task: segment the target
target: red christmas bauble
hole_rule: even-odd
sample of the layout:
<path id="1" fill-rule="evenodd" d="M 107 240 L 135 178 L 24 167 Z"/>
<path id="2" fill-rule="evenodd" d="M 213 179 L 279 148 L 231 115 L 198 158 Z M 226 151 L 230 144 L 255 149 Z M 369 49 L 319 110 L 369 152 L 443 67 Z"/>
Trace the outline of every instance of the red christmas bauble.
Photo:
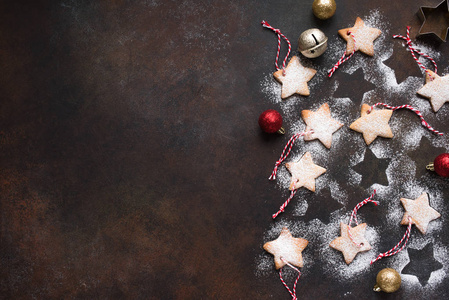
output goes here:
<path id="1" fill-rule="evenodd" d="M 449 153 L 444 153 L 437 156 L 434 161 L 434 169 L 437 174 L 443 177 L 449 177 Z"/>
<path id="2" fill-rule="evenodd" d="M 281 115 L 280 114 L 280 113 L 275 110 L 271 109 L 264 111 L 260 116 L 258 121 L 259 125 L 263 131 L 269 133 L 273 133 L 279 131 L 282 127 L 283 120 Z"/>

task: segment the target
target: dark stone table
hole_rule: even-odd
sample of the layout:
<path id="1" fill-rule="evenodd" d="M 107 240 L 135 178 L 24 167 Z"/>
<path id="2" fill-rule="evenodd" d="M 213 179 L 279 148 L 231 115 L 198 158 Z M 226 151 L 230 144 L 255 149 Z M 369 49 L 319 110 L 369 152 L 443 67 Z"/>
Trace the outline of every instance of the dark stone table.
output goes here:
<path id="1" fill-rule="evenodd" d="M 420 6 L 437 6 L 438 0 L 406 1 L 370 1 L 340 0 L 334 17 L 324 22 L 313 17 L 310 1 L 120 1 L 38 1 L 3 1 L 0 5 L 0 92 L 0 193 L 0 255 L 0 299 L 287 299 L 289 295 L 281 283 L 275 270 L 260 272 L 260 259 L 270 259 L 261 246 L 271 237 L 266 234 L 278 222 L 309 224 L 315 219 L 329 221 L 329 212 L 313 205 L 333 206 L 346 217 L 355 205 L 373 191 L 366 182 L 362 185 L 346 181 L 355 157 L 363 157 L 363 150 L 351 146 L 351 141 L 361 141 L 361 135 L 348 129 L 348 123 L 358 117 L 362 99 L 357 86 L 373 88 L 369 77 L 347 77 L 357 60 L 369 63 L 370 59 L 358 53 L 329 79 L 323 74 L 345 46 L 336 31 L 353 24 L 357 16 L 365 17 L 378 10 L 389 30 L 383 42 L 386 48 L 404 50 L 389 64 L 404 81 L 408 74 L 422 74 L 404 47 L 398 47 L 390 34 L 405 34 L 406 25 L 412 26 L 411 34 L 413 41 L 421 24 L 417 14 Z M 350 137 L 349 141 L 342 140 L 329 152 L 332 160 L 319 160 L 349 198 L 345 205 L 333 205 L 332 187 L 319 186 L 317 194 L 302 190 L 276 222 L 270 218 L 288 194 L 286 190 L 267 179 L 302 110 L 316 108 L 325 101 L 338 103 L 336 88 L 341 101 L 352 101 L 342 134 Z M 377 271 L 394 263 L 394 258 L 386 258 L 351 279 L 345 279 L 327 268 L 319 251 L 328 245 L 311 242 L 306 250 L 305 271 L 298 284 L 299 299 L 410 299 L 425 298 L 442 299 L 449 296 L 448 257 L 440 253 L 443 280 L 423 286 L 410 281 L 393 295 L 377 294 L 372 291 Z M 275 70 L 276 35 L 259 24 L 264 18 L 291 39 L 294 52 L 299 34 L 308 28 L 319 27 L 329 38 L 330 47 L 323 56 L 311 62 L 320 73 L 308 98 L 295 96 L 285 101 L 293 104 L 298 115 L 287 115 L 287 104 L 270 100 L 261 83 Z M 410 177 L 438 197 L 442 217 L 431 239 L 442 250 L 449 248 L 448 208 L 444 200 L 449 198 L 448 181 L 422 170 L 426 163 L 449 148 L 420 126 L 418 118 L 410 112 L 398 111 L 394 116 L 394 131 L 414 127 L 424 137 L 419 146 L 409 151 L 393 140 L 380 139 L 373 144 L 387 144 L 394 156 L 386 155 L 385 159 L 404 157 L 416 164 L 416 170 L 410 170 Z M 398 241 L 405 230 L 404 226 L 384 227 L 389 205 L 365 206 L 360 211 L 361 218 L 381 233 L 375 249 L 386 251 Z M 285 114 L 286 136 L 263 134 L 256 123 L 260 113 L 271 107 Z M 426 99 L 414 97 L 426 110 L 422 113 L 435 128 L 449 132 L 448 103 L 435 115 Z M 430 36 L 417 38 L 420 43 L 441 54 L 436 59 L 442 74 L 448 71 L 449 46 Z M 389 186 L 385 182 L 385 170 L 372 169 L 367 161 L 360 175 L 382 180 L 385 192 L 379 201 L 388 201 Z M 295 206 L 305 199 L 314 199 L 304 217 L 293 214 Z M 398 94 L 394 99 L 382 99 L 394 105 L 407 103 L 408 99 Z M 383 90 L 376 85 L 370 99 L 383 98 Z M 411 239 L 423 239 L 414 227 Z M 296 156 L 302 148 L 294 148 Z M 424 84 L 424 75 L 417 80 Z"/>

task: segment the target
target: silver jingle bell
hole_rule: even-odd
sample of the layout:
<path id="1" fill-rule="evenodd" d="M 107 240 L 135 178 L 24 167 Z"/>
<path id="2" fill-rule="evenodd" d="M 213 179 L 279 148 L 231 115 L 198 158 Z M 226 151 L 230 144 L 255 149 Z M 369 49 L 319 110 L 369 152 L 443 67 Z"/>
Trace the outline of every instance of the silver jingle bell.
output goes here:
<path id="1" fill-rule="evenodd" d="M 323 54 L 327 48 L 327 41 L 328 39 L 322 31 L 316 28 L 312 28 L 305 31 L 301 34 L 298 40 L 298 50 L 305 56 L 309 58 L 315 58 Z"/>

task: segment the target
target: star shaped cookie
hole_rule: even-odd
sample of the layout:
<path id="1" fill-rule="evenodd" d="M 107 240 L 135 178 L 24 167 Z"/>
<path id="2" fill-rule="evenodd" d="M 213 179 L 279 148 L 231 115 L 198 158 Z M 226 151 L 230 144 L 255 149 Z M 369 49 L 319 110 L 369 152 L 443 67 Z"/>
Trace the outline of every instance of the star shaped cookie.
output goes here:
<path id="1" fill-rule="evenodd" d="M 437 219 L 441 216 L 438 212 L 429 205 L 429 201 L 428 194 L 424 192 L 418 198 L 414 200 L 402 198 L 400 200 L 403 206 L 406 211 L 401 222 L 401 225 L 409 225 L 409 217 L 411 217 L 413 223 L 422 234 L 425 234 L 430 221 Z"/>
<path id="2" fill-rule="evenodd" d="M 366 229 L 366 223 L 359 224 L 355 227 L 351 227 L 351 233 L 354 243 L 349 236 L 348 229 L 348 225 L 341 222 L 340 224 L 341 232 L 341 236 L 336 238 L 330 243 L 330 247 L 331 247 L 342 252 L 346 263 L 349 265 L 353 260 L 358 253 L 367 251 L 371 249 L 371 247 L 367 240 L 364 237 Z M 360 245 L 361 245 L 359 248 L 354 242 Z"/>
<path id="3" fill-rule="evenodd" d="M 284 99 L 296 93 L 300 95 L 306 96 L 310 95 L 310 92 L 307 83 L 309 81 L 313 78 L 317 71 L 313 69 L 302 66 L 297 56 L 293 56 L 290 60 L 285 70 L 285 76 L 284 74 L 284 70 L 279 70 L 274 73 L 275 79 L 279 81 L 282 85 L 281 99 Z"/>
<path id="4" fill-rule="evenodd" d="M 354 27 L 342 29 L 338 31 L 339 35 L 347 42 L 347 46 L 346 53 L 348 55 L 352 53 L 355 46 L 355 51 L 359 51 L 371 56 L 375 55 L 374 54 L 374 48 L 373 44 L 375 39 L 380 36 L 381 32 L 378 28 L 371 28 L 366 26 L 361 18 L 357 17 Z M 352 36 L 348 32 L 353 33 L 355 40 L 355 44 Z"/>
<path id="5" fill-rule="evenodd" d="M 286 265 L 286 261 L 287 262 L 297 267 L 303 267 L 303 263 L 302 252 L 306 247 L 308 245 L 308 241 L 302 238 L 294 238 L 290 232 L 287 227 L 283 227 L 282 231 L 277 239 L 266 243 L 263 246 L 264 250 L 274 255 L 274 260 L 276 269 L 279 269 Z"/>
<path id="6" fill-rule="evenodd" d="M 435 113 L 442 107 L 445 102 L 449 102 L 449 75 L 441 77 L 435 73 L 427 69 L 426 74 L 426 83 L 421 89 L 417 91 L 417 94 L 429 99 L 429 100 Z"/>
<path id="7" fill-rule="evenodd" d="M 313 163 L 311 154 L 307 151 L 298 162 L 292 162 L 286 163 L 286 166 L 292 175 L 291 184 L 290 182 L 289 190 L 294 190 L 299 188 L 304 187 L 308 189 L 313 192 L 315 192 L 315 179 L 321 175 L 326 172 L 326 169 L 317 165 Z"/>
<path id="8" fill-rule="evenodd" d="M 315 112 L 308 110 L 304 110 L 300 113 L 306 125 L 306 131 L 313 130 L 313 133 L 305 135 L 304 138 L 305 141 L 311 141 L 309 140 L 319 139 L 322 144 L 329 149 L 331 147 L 332 139 L 332 134 L 343 126 L 343 123 L 341 123 L 332 118 L 330 112 L 329 106 L 326 102 Z"/>
<path id="9" fill-rule="evenodd" d="M 368 114 L 368 110 L 370 109 L 370 105 L 364 104 L 363 103 L 361 111 L 361 117 L 355 121 L 350 125 L 350 129 L 362 133 L 365 141 L 367 145 L 370 145 L 378 136 L 386 138 L 392 138 L 393 134 L 390 127 L 388 123 L 391 117 L 393 111 L 389 109 L 373 110 Z"/>

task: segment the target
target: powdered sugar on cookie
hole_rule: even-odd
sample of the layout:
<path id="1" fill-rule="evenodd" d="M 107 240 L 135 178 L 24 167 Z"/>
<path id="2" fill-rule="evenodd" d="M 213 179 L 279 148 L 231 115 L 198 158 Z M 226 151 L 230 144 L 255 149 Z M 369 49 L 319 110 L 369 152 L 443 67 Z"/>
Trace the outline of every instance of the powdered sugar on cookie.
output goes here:
<path id="1" fill-rule="evenodd" d="M 281 95 L 282 99 L 288 98 L 294 94 L 298 94 L 304 96 L 310 95 L 310 92 L 307 83 L 309 81 L 315 76 L 316 70 L 309 68 L 303 66 L 300 62 L 298 56 L 293 56 L 290 60 L 285 70 L 282 69 L 277 71 L 273 74 L 276 80 L 277 80 L 282 84 Z"/>
<path id="2" fill-rule="evenodd" d="M 306 125 L 306 131 L 311 131 L 311 133 L 304 136 L 304 140 L 308 141 L 316 139 L 320 140 L 327 148 L 330 148 L 332 143 L 332 137 L 333 133 L 342 127 L 344 124 L 332 118 L 330 111 L 329 106 L 326 102 L 316 111 L 304 110 L 300 113 Z"/>
<path id="3" fill-rule="evenodd" d="M 380 36 L 381 32 L 379 29 L 366 26 L 364 22 L 361 18 L 357 17 L 355 24 L 353 27 L 342 29 L 338 31 L 339 35 L 347 42 L 347 46 L 346 55 L 350 55 L 354 51 L 359 51 L 364 53 L 370 56 L 374 56 L 374 40 Z"/>

